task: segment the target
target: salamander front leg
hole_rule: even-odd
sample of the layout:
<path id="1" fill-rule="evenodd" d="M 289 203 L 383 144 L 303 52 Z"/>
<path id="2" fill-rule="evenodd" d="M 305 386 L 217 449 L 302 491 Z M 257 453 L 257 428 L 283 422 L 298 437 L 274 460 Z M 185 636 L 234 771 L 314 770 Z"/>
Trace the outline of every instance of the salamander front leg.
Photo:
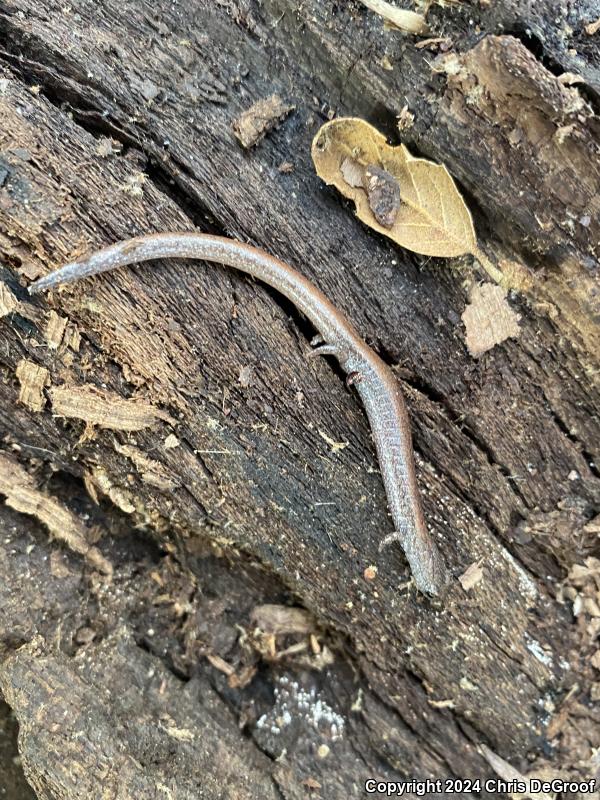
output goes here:
<path id="1" fill-rule="evenodd" d="M 379 544 L 379 551 L 382 551 L 390 545 L 398 541 L 402 546 L 403 540 L 400 534 L 396 530 L 390 534 L 386 535 Z"/>
<path id="2" fill-rule="evenodd" d="M 339 348 L 334 345 L 326 344 L 320 344 L 320 345 L 311 350 L 307 355 L 308 359 L 317 356 L 323 356 L 330 355 L 339 356 Z"/>

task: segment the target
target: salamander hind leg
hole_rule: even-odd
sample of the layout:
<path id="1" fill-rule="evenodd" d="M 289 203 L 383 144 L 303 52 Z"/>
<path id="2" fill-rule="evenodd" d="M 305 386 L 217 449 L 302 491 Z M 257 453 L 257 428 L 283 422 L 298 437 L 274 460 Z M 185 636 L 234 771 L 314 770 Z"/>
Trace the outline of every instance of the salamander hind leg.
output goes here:
<path id="1" fill-rule="evenodd" d="M 349 388 L 354 385 L 361 383 L 364 379 L 364 375 L 359 371 L 352 371 L 347 374 L 345 382 L 347 387 Z"/>

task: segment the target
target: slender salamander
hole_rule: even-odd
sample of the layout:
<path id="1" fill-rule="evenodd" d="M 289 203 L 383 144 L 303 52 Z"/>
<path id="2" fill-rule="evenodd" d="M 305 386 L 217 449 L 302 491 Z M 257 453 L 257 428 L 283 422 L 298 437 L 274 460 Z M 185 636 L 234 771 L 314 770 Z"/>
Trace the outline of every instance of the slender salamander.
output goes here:
<path id="1" fill-rule="evenodd" d="M 442 595 L 448 581 L 444 563 L 425 523 L 416 478 L 409 418 L 399 384 L 390 369 L 365 343 L 354 328 L 326 297 L 323 293 L 292 267 L 258 249 L 227 238 L 194 233 L 168 233 L 149 235 L 131 239 L 97 251 L 84 260 L 68 264 L 33 283 L 28 289 L 32 294 L 116 268 L 160 258 L 188 258 L 220 263 L 249 274 L 272 287 L 291 301 L 312 322 L 325 342 L 313 352 L 323 355 L 334 355 L 360 395 L 370 423 L 396 532 L 384 540 L 384 544 L 395 539 L 399 540 L 409 562 L 417 588 L 430 595 Z"/>

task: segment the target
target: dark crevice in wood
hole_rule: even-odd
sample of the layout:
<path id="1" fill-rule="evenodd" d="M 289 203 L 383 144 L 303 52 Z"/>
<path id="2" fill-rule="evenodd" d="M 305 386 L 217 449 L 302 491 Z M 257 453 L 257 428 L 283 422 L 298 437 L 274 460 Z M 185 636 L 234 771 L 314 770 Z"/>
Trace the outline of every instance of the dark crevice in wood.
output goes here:
<path id="1" fill-rule="evenodd" d="M 375 695 L 385 708 L 399 718 L 406 727 L 411 730 L 415 737 L 422 739 L 422 733 L 413 725 L 409 719 L 400 713 L 397 706 L 390 702 L 388 698 L 375 687 L 373 690 Z M 437 747 L 432 737 L 425 739 L 426 746 L 436 757 L 439 761 L 447 766 L 448 773 L 452 775 L 452 762 L 447 753 Z M 404 665 L 404 671 L 408 682 L 413 682 L 417 689 L 417 691 L 427 697 L 427 692 L 423 685 L 423 681 L 414 671 L 410 666 Z M 459 724 L 462 716 L 453 709 L 453 723 Z M 478 739 L 474 744 L 479 743 L 482 739 Z"/>
<path id="2" fill-rule="evenodd" d="M 154 647 L 152 640 L 146 637 L 142 633 L 138 632 L 134 635 L 135 644 L 140 650 L 160 660 L 166 669 L 184 685 L 190 682 L 190 675 L 178 668 L 170 657 L 163 654 Z"/>
<path id="3" fill-rule="evenodd" d="M 0 780 L 1 784 L 0 791 L 6 800 L 35 800 L 36 795 L 26 781 L 18 750 L 18 725 L 9 707 L 0 697 Z"/>
<path id="4" fill-rule="evenodd" d="M 525 22 L 521 22 L 508 29 L 503 31 L 503 35 L 516 37 L 542 65 L 555 76 L 559 76 L 566 70 L 548 54 L 544 45 L 540 38 L 531 29 Z"/>
<path id="5" fill-rule="evenodd" d="M 62 113 L 70 112 L 70 117 L 88 133 L 96 138 L 103 136 L 109 137 L 122 144 L 121 156 L 126 156 L 128 151 L 133 148 L 143 153 L 148 164 L 144 171 L 148 178 L 154 182 L 158 189 L 176 203 L 191 221 L 205 232 L 226 235 L 225 231 L 217 226 L 213 216 L 181 185 L 177 172 L 170 174 L 160 163 L 157 147 L 148 146 L 148 141 L 133 136 L 108 114 L 96 107 L 87 99 L 82 87 L 59 80 L 61 72 L 55 72 L 55 64 L 52 69 L 47 66 L 7 50 L 1 50 L 0 55 L 7 59 L 15 71 L 25 83 L 32 84 L 38 79 L 44 79 L 44 96 Z M 2 17 L 0 17 L 0 34 L 4 33 L 9 42 L 7 27 L 2 25 Z M 31 40 L 19 41 L 19 48 L 31 44 Z M 186 166 L 180 162 L 176 165 L 185 174 Z M 190 181 L 194 181 L 194 176 L 188 175 Z M 175 159 L 170 155 L 170 159 L 177 164 Z"/>
<path id="6" fill-rule="evenodd" d="M 70 109 L 72 118 L 88 133 L 96 138 L 103 136 L 110 137 L 121 144 L 122 149 L 118 156 L 127 157 L 129 153 L 140 152 L 145 160 L 143 171 L 146 177 L 155 185 L 157 189 L 179 207 L 195 226 L 203 232 L 219 235 L 226 235 L 225 231 L 217 225 L 213 216 L 207 208 L 203 206 L 186 185 L 184 177 L 191 183 L 195 179 L 187 171 L 186 166 L 170 153 L 168 147 L 164 146 L 163 152 L 167 159 L 160 158 L 161 153 L 158 146 L 154 146 L 145 139 L 137 139 L 110 117 L 95 110 L 89 112 L 73 106 Z M 58 108 L 64 110 L 59 95 L 47 95 L 48 99 Z M 170 170 L 165 165 L 170 163 L 178 168 Z"/>
<path id="7" fill-rule="evenodd" d="M 558 78 L 568 70 L 549 54 L 543 42 L 538 35 L 534 32 L 525 23 L 521 23 L 503 32 L 503 35 L 512 36 L 518 39 L 529 52 L 550 72 Z M 589 103 L 597 114 L 600 113 L 600 94 L 591 86 L 585 83 L 577 84 L 576 88 Z"/>
<path id="8" fill-rule="evenodd" d="M 586 461 L 591 473 L 597 478 L 600 478 L 600 466 L 596 463 L 595 458 L 592 453 L 586 450 L 584 443 L 571 431 L 554 406 L 548 399 L 542 387 L 540 387 L 546 406 L 554 422 L 559 430 L 568 440 L 574 444 Z"/>
<path id="9" fill-rule="evenodd" d="M 60 80 L 60 73 L 33 59 L 25 57 L 21 52 L 15 53 L 5 49 L 0 49 L 0 57 L 5 59 L 14 73 L 20 77 L 26 85 L 31 86 L 36 85 L 36 81 L 40 80 L 44 81 L 44 90 L 45 94 L 50 90 L 47 96 L 51 94 L 62 97 L 62 104 L 81 103 L 83 110 L 87 109 L 91 113 L 96 113 L 93 103 L 85 99 L 77 84 L 77 91 L 72 84 Z M 3 24 L 4 17 L 0 16 L 0 35 L 4 36 L 4 45 L 13 43 L 10 37 L 10 31 L 7 25 Z M 25 46 L 25 42 L 21 41 L 15 45 L 20 49 Z M 26 44 L 32 44 L 34 39 L 29 39 Z M 57 57 L 56 52 L 52 55 Z"/>

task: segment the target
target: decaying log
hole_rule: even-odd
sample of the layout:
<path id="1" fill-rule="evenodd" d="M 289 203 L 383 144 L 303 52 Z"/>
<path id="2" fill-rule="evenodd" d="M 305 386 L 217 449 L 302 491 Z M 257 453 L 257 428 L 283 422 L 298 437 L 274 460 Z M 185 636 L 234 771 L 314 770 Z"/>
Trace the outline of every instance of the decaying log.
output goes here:
<path id="1" fill-rule="evenodd" d="M 392 31 L 360 3 L 229 0 L 183 4 L 138 1 L 71 4 L 0 1 L 0 323 L 2 448 L 40 494 L 79 518 L 113 572 L 112 580 L 49 538 L 44 521 L 3 507 L 0 570 L 0 691 L 19 719 L 23 770 L 40 798 L 100 797 L 103 786 L 119 797 L 360 797 L 365 778 L 492 777 L 482 744 L 524 774 L 536 769 L 585 778 L 597 770 L 599 673 L 594 671 L 595 561 L 598 556 L 598 241 L 600 197 L 598 35 L 588 35 L 596 3 L 498 1 L 432 5 L 428 15 L 430 43 Z M 299 268 L 333 300 L 398 374 L 409 402 L 426 517 L 455 578 L 445 606 L 416 596 L 400 549 L 378 550 L 391 525 L 366 419 L 333 363 L 306 358 L 313 329 L 283 298 L 241 275 L 213 265 L 171 262 L 136 267 L 33 299 L 25 291 L 30 280 L 100 245 L 137 234 L 178 229 L 217 232 L 255 243 Z M 461 318 L 485 277 L 469 259 L 429 261 L 398 249 L 356 221 L 349 206 L 315 177 L 309 147 L 319 126 L 332 114 L 362 116 L 418 154 L 444 163 L 461 185 L 487 257 L 516 278 L 507 301 L 519 320 L 519 333 L 475 358 L 467 347 Z M 275 95 L 292 111 L 248 150 L 235 137 L 234 122 L 258 102 Z M 303 607 L 311 632 L 258 632 L 254 610 L 269 605 Z"/>

